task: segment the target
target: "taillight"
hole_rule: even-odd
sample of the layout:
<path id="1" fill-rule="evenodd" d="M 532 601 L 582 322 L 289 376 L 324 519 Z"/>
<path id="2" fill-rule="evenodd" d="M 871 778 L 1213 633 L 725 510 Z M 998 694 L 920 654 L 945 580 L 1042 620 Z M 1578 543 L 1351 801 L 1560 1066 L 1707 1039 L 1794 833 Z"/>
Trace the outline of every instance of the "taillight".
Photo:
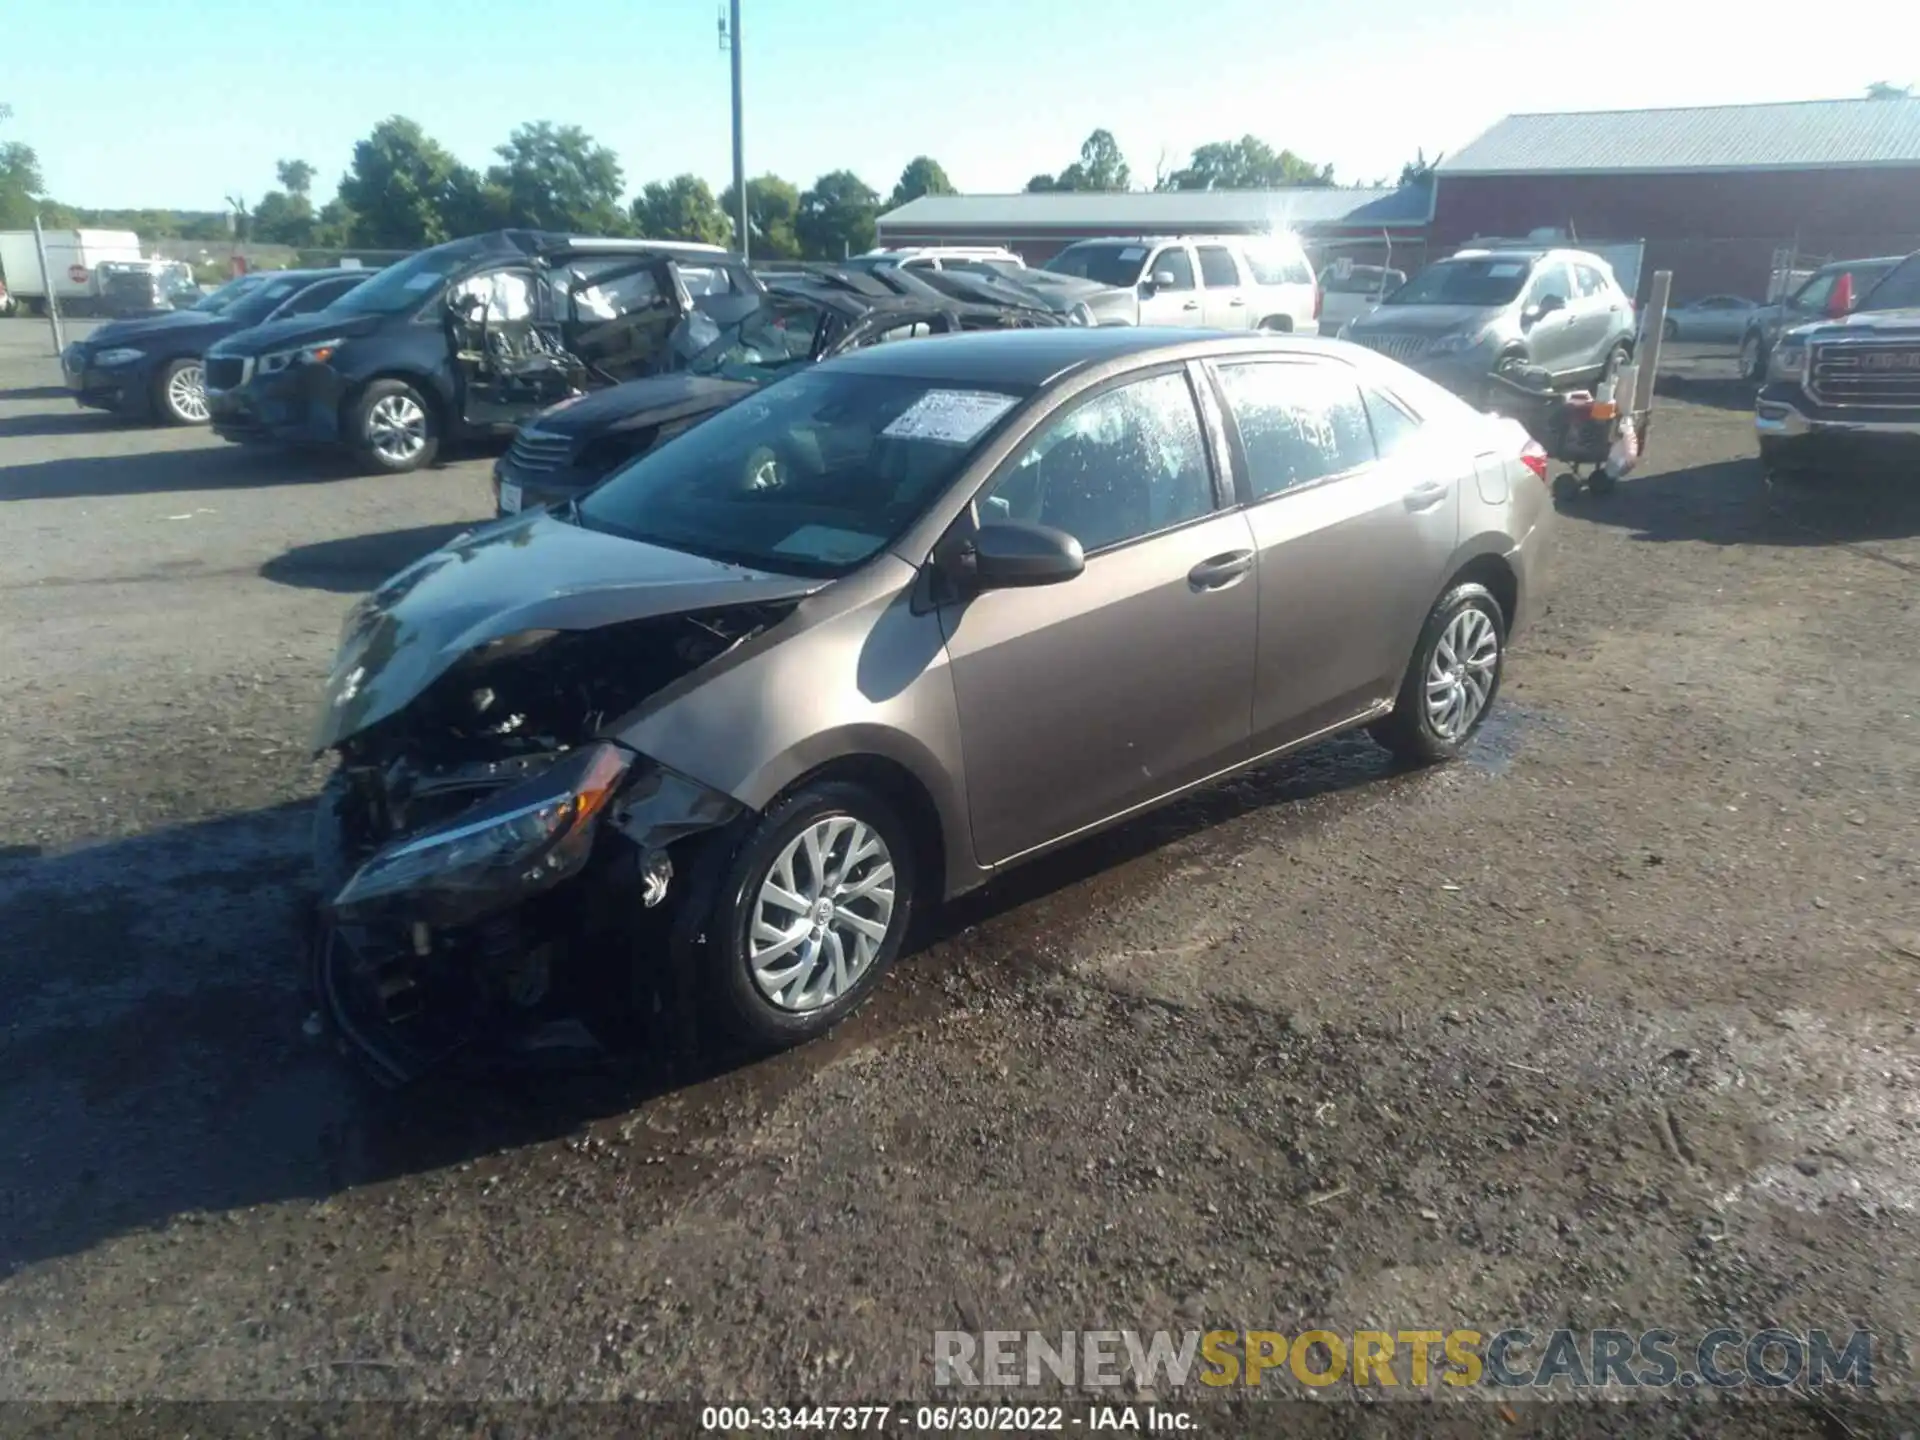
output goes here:
<path id="1" fill-rule="evenodd" d="M 1321 318 L 1324 293 L 1322 288 L 1316 284 L 1314 290 L 1313 319 L 1317 321 Z"/>
<path id="2" fill-rule="evenodd" d="M 1549 456 L 1544 447 L 1537 442 L 1530 440 L 1521 451 L 1520 458 L 1523 464 L 1539 479 L 1543 482 L 1548 480 Z"/>

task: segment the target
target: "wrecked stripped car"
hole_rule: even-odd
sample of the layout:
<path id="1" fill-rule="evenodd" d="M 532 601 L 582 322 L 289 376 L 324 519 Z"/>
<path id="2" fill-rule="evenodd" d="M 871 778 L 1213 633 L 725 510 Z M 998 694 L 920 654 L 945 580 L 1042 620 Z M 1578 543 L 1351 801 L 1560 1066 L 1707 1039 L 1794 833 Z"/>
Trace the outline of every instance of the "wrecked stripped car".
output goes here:
<path id="1" fill-rule="evenodd" d="M 431 463 L 443 443 L 454 438 L 510 434 L 517 424 L 557 400 L 677 367 L 670 339 L 684 318 L 699 309 L 722 321 L 756 304 L 762 287 L 737 257 L 715 246 L 570 236 L 511 229 L 449 242 L 397 262 L 317 314 L 258 327 L 211 347 L 204 368 L 207 401 L 215 433 L 234 441 L 347 448 L 369 473 L 405 473 Z"/>
<path id="2" fill-rule="evenodd" d="M 707 1017 L 764 1048 L 816 1037 L 860 1003 L 900 951 L 916 915 L 1029 859 L 1237 769 L 1357 726 L 1415 762 L 1457 755 L 1495 702 L 1506 643 L 1531 610 L 1534 572 L 1553 517 L 1544 456 L 1513 421 L 1480 414 L 1391 361 L 1331 341 L 1062 326 L 874 346 L 788 375 L 649 452 L 573 503 L 491 522 L 404 569 L 352 611 L 327 685 L 314 746 L 338 757 L 315 824 L 325 912 L 316 961 L 327 1014 L 390 1078 L 403 1079 L 469 1047 L 536 1049 L 570 1026 L 602 1045 L 668 1040 Z"/>
<path id="3" fill-rule="evenodd" d="M 496 514 L 511 514 L 528 507 L 563 502 L 588 489 L 622 464 L 792 370 L 870 345 L 938 335 L 1071 323 L 1071 317 L 1031 304 L 954 299 L 933 288 L 892 288 L 882 279 L 826 266 L 763 276 L 768 291 L 757 307 L 729 324 L 710 326 L 713 337 L 686 362 L 684 369 L 560 402 L 524 424 L 494 470 Z M 701 330 L 689 323 L 677 343 Z"/>

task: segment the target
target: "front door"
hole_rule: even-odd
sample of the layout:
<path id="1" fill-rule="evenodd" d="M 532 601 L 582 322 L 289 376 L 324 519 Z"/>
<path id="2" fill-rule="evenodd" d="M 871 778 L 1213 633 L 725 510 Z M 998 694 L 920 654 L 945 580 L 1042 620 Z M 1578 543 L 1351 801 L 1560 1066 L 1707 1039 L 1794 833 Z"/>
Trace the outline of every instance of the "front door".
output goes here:
<path id="1" fill-rule="evenodd" d="M 1230 765 L 1245 753 L 1251 707 L 1257 597 L 1252 580 L 1253 538 L 1242 512 L 1222 508 L 1188 373 L 1178 368 L 1115 383 L 1043 423 L 976 498 L 980 522 L 1009 518 L 1051 525 L 1077 536 L 1088 556 L 1084 573 L 1063 585 L 986 592 L 944 608 L 941 615 L 959 714 L 976 857 L 993 865 L 1099 823 Z"/>
<path id="2" fill-rule="evenodd" d="M 447 321 L 463 420 L 475 429 L 507 429 L 572 392 L 579 368 L 567 358 L 553 312 L 552 301 L 541 274 L 530 266 L 506 266 L 472 274 L 448 288 Z"/>
<path id="3" fill-rule="evenodd" d="M 1236 461 L 1258 556 L 1259 610 L 1252 747 L 1256 754 L 1298 741 L 1359 715 L 1395 692 L 1458 539 L 1459 485 L 1463 475 L 1410 408 L 1378 391 L 1366 396 L 1352 368 L 1333 360 L 1263 360 L 1218 364 L 1216 372 L 1232 425 Z"/>
<path id="4" fill-rule="evenodd" d="M 1524 315 L 1528 317 L 1526 336 L 1530 360 L 1559 376 L 1579 366 L 1576 335 L 1579 315 L 1574 285 L 1567 266 L 1556 259 L 1541 263 L 1530 283 Z M 1550 297 L 1559 297 L 1560 309 L 1541 314 L 1540 307 Z"/>
<path id="5" fill-rule="evenodd" d="M 1203 322 L 1202 306 L 1197 286 L 1195 268 L 1189 251 L 1185 245 L 1162 246 L 1153 256 L 1144 272 L 1140 290 L 1140 325 L 1199 327 Z"/>
<path id="6" fill-rule="evenodd" d="M 1200 245 L 1195 247 L 1202 284 L 1202 314 L 1205 325 L 1212 328 L 1247 329 L 1252 323 L 1242 280 L 1232 250 L 1220 245 Z"/>

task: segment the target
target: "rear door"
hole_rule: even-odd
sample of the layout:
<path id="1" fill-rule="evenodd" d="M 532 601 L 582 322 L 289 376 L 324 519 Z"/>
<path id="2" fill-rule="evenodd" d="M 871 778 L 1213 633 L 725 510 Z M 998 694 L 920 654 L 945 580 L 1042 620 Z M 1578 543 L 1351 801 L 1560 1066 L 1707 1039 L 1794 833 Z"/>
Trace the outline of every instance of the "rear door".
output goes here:
<path id="1" fill-rule="evenodd" d="M 1202 284 L 1202 314 L 1205 325 L 1214 328 L 1246 329 L 1251 326 L 1244 288 L 1245 284 L 1232 251 L 1225 246 L 1201 244 L 1195 247 Z"/>
<path id="2" fill-rule="evenodd" d="M 1538 265 L 1530 282 L 1526 302 L 1528 352 L 1532 361 L 1560 376 L 1579 368 L 1577 329 L 1579 314 L 1573 277 L 1569 267 L 1560 260 L 1547 260 Z M 1544 314 L 1540 308 L 1550 297 L 1559 297 L 1560 309 Z"/>
<path id="3" fill-rule="evenodd" d="M 1572 328 L 1573 342 L 1579 367 L 1599 370 L 1614 341 L 1628 328 L 1622 316 L 1626 299 L 1603 270 L 1589 263 L 1575 262 L 1572 267 L 1574 273 L 1576 322 Z"/>
<path id="4" fill-rule="evenodd" d="M 567 355 L 544 273 L 527 264 L 515 264 L 479 271 L 450 285 L 446 299 L 447 321 L 462 418 L 480 430 L 511 427 L 572 392 L 581 368 Z"/>
<path id="5" fill-rule="evenodd" d="M 1459 535 L 1459 482 L 1475 472 L 1447 457 L 1410 406 L 1363 382 L 1353 367 L 1328 359 L 1289 358 L 1215 362 L 1211 367 L 1227 412 L 1239 491 L 1254 535 L 1260 595 L 1252 722 L 1254 753 L 1291 744 L 1351 719 L 1393 695 Z"/>
<path id="6" fill-rule="evenodd" d="M 613 257 L 577 256 L 555 265 L 552 274 L 553 293 L 559 309 L 561 337 L 567 350 L 584 365 L 590 384 L 612 385 L 671 369 L 671 338 L 683 315 L 678 286 L 664 257 Z"/>
<path id="7" fill-rule="evenodd" d="M 1204 323 L 1195 267 L 1189 249 L 1183 244 L 1161 246 L 1153 255 L 1143 274 L 1139 319 L 1142 325 L 1199 327 Z"/>
<path id="8" fill-rule="evenodd" d="M 275 320 L 295 316 L 317 313 L 358 285 L 365 276 L 344 276 L 319 280 L 303 289 L 280 306 L 269 319 Z"/>

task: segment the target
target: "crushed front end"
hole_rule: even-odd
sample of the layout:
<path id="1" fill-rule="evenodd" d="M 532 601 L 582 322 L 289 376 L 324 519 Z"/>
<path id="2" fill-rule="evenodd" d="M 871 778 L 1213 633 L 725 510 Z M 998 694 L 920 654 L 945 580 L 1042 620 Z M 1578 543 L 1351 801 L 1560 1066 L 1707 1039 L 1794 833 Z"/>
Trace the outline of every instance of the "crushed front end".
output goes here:
<path id="1" fill-rule="evenodd" d="M 326 1016 L 385 1082 L 404 1083 L 458 1056 L 481 1062 L 572 1063 L 614 1057 L 645 1035 L 682 990 L 669 961 L 676 921 L 688 913 L 694 852 L 746 813 L 738 803 L 605 737 L 606 726 L 651 693 L 721 655 L 781 618 L 792 607 L 751 605 L 572 632 L 539 632 L 480 647 L 398 712 L 333 747 L 339 763 L 321 798 L 315 825 L 315 857 L 322 893 L 313 976 Z"/>

